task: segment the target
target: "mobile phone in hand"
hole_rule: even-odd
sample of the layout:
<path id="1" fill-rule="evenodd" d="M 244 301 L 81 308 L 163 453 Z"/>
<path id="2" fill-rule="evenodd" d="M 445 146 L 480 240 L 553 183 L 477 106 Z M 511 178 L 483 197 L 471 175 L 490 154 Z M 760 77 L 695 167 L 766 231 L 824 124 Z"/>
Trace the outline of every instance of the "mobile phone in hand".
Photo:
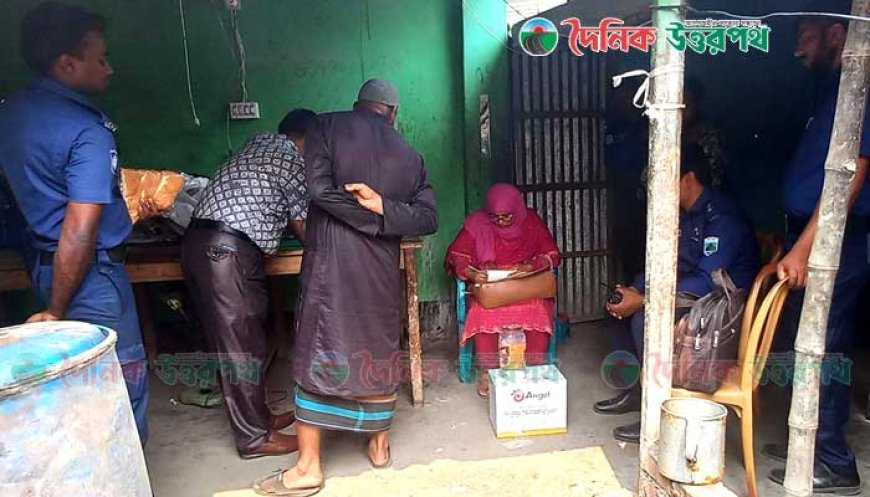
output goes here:
<path id="1" fill-rule="evenodd" d="M 614 286 L 609 285 L 602 282 L 601 285 L 610 290 L 610 295 L 608 296 L 607 303 L 613 305 L 617 305 L 621 303 L 623 299 L 623 294 L 619 289 Z"/>

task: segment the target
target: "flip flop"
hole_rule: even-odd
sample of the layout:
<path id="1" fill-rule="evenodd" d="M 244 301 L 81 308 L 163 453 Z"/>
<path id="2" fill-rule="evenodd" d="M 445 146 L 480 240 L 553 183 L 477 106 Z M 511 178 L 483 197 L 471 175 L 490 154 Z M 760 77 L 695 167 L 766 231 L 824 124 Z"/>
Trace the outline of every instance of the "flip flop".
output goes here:
<path id="1" fill-rule="evenodd" d="M 312 496 L 320 492 L 324 487 L 324 482 L 317 486 L 304 487 L 298 488 L 289 488 L 284 485 L 282 480 L 283 470 L 278 470 L 255 482 L 252 489 L 259 495 L 273 497 L 307 497 Z"/>
<path id="2" fill-rule="evenodd" d="M 386 462 L 380 465 L 375 464 L 369 455 L 370 464 L 372 468 L 377 470 L 380 469 L 384 469 L 388 468 L 392 466 L 393 462 L 391 455 L 391 449 L 392 448 L 388 447 L 388 457 Z"/>
<path id="3" fill-rule="evenodd" d="M 483 398 L 488 398 L 489 394 L 490 386 L 488 377 L 483 377 L 488 379 L 482 381 L 478 380 L 477 391 L 478 395 Z"/>

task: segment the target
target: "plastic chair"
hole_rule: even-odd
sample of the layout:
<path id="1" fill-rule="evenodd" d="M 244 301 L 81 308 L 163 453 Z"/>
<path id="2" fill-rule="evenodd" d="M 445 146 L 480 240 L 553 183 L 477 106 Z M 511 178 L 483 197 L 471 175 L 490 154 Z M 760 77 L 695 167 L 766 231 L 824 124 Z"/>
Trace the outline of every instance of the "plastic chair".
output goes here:
<path id="1" fill-rule="evenodd" d="M 471 383 L 475 381 L 474 355 L 474 344 L 472 340 L 467 341 L 465 345 L 461 344 L 468 309 L 467 298 L 466 281 L 456 278 L 456 310 L 458 327 L 459 361 L 458 375 L 461 383 Z M 554 310 L 554 334 L 550 337 L 547 355 L 547 364 L 557 364 L 557 346 L 565 340 L 568 334 L 569 326 L 567 319 L 560 319 L 557 310 Z"/>
<path id="2" fill-rule="evenodd" d="M 754 452 L 753 417 L 754 409 L 757 405 L 755 394 L 762 377 L 784 303 L 788 294 L 787 281 L 776 281 L 776 264 L 778 260 L 774 259 L 764 267 L 756 278 L 747 300 L 746 308 L 742 324 L 737 364 L 729 371 L 719 389 L 711 394 L 676 388 L 672 389 L 672 397 L 687 397 L 705 399 L 724 404 L 732 408 L 741 420 L 742 441 L 748 493 L 750 497 L 757 497 L 757 493 Z M 765 296 L 758 305 L 760 295 Z M 770 291 L 763 291 L 770 286 Z"/>

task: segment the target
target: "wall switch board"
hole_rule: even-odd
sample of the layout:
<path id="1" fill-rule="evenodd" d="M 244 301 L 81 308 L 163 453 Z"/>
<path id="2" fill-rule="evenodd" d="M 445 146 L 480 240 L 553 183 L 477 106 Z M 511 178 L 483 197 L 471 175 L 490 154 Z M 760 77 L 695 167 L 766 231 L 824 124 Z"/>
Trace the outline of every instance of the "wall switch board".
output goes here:
<path id="1" fill-rule="evenodd" d="M 229 104 L 230 108 L 230 118 L 233 120 L 237 120 L 260 119 L 260 114 L 258 102 L 233 102 Z"/>

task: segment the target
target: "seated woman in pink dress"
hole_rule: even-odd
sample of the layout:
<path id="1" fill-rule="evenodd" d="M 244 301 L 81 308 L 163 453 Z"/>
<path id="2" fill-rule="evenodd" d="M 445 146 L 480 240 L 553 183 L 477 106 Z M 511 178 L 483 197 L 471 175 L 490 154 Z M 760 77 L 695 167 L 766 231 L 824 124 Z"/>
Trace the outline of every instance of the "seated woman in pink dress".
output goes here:
<path id="1" fill-rule="evenodd" d="M 486 269 L 510 269 L 524 272 L 557 267 L 561 258 L 558 248 L 546 225 L 535 211 L 526 207 L 522 193 L 511 184 L 495 184 L 488 192 L 485 208 L 470 215 L 466 220 L 461 231 L 448 248 L 444 267 L 459 278 L 471 282 L 486 282 Z M 487 370 L 499 368 L 498 343 L 499 333 L 506 330 L 523 330 L 526 337 L 526 363 L 532 365 L 545 364 L 549 340 L 553 332 L 554 300 L 550 299 L 538 299 L 492 309 L 484 309 L 473 298 L 469 298 L 468 312 L 461 342 L 463 346 L 469 339 L 474 340 L 477 362 L 482 373 L 477 392 L 485 398 L 489 390 Z"/>

